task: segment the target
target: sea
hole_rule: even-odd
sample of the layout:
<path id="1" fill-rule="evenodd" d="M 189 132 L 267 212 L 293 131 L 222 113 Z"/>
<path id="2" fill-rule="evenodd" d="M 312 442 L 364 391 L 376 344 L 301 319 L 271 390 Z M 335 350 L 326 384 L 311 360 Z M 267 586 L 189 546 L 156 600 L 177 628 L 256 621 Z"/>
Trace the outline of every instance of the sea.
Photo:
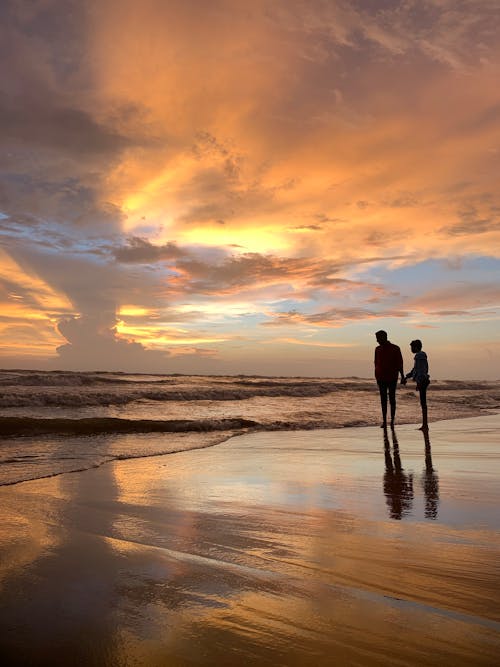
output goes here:
<path id="1" fill-rule="evenodd" d="M 164 455 L 216 445 L 238 434 L 262 430 L 287 432 L 301 430 L 346 428 L 381 423 L 378 390 L 374 380 L 354 377 L 341 378 L 237 376 L 149 375 L 121 373 L 13 370 L 0 370 L 0 485 L 16 484 L 24 481 L 94 468 L 113 460 Z M 430 420 L 450 419 L 500 412 L 500 382 L 443 380 L 431 382 L 428 394 Z M 419 400 L 413 384 L 398 390 L 397 423 L 418 423 L 420 416 Z"/>

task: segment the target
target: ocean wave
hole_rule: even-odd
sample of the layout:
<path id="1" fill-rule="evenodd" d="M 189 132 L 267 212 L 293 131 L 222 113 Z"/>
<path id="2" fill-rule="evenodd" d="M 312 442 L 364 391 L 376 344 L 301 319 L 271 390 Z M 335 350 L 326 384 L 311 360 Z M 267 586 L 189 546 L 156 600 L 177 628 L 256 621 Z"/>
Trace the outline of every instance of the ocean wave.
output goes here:
<path id="1" fill-rule="evenodd" d="M 90 435 L 136 433 L 174 433 L 195 431 L 200 432 L 235 430 L 260 427 L 260 423 L 242 418 L 230 419 L 172 420 L 156 420 L 108 418 L 100 417 L 74 419 L 60 418 L 46 419 L 19 417 L 0 417 L 0 433 L 4 436 L 29 436 L 53 434 L 86 436 Z"/>
<path id="2" fill-rule="evenodd" d="M 50 418 L 0 417 L 0 433 L 5 437 L 35 436 L 42 435 L 64 435 L 83 436 L 146 433 L 176 433 L 221 431 L 262 430 L 270 431 L 283 430 L 306 430 L 370 425 L 374 421 L 369 419 L 357 419 L 340 422 L 334 418 L 328 419 L 317 417 L 304 418 L 298 417 L 294 419 L 257 421 L 240 417 L 239 418 L 159 420 L 111 418 L 99 417 L 74 419 L 62 418 Z"/>
<path id="3" fill-rule="evenodd" d="M 104 372 L 48 371 L 10 371 L 0 370 L 0 386 L 49 387 L 87 387 L 103 385 L 126 385 L 132 388 L 145 385 L 159 386 L 192 383 L 198 380 L 201 384 L 230 384 L 236 386 L 269 387 L 278 387 L 291 384 L 299 384 L 303 386 L 312 386 L 322 382 L 320 378 L 263 378 L 259 376 L 190 376 L 178 374 L 166 375 L 153 375 L 131 374 Z M 332 381 L 337 385 L 339 380 Z"/>
<path id="4" fill-rule="evenodd" d="M 114 377 L 107 377 L 100 375 L 84 373 L 64 372 L 31 372 L 27 373 L 17 372 L 3 372 L 0 376 L 0 386 L 49 387 L 86 387 L 107 384 L 130 384 L 129 380 L 122 378 Z"/>
<path id="5" fill-rule="evenodd" d="M 343 389 L 334 383 L 308 384 L 265 386 L 225 387 L 175 388 L 167 388 L 159 389 L 151 388 L 109 391 L 52 391 L 10 392 L 0 395 L 0 407 L 48 406 L 61 407 L 99 406 L 122 405 L 135 401 L 145 400 L 156 401 L 232 401 L 243 400 L 255 397 L 317 397 Z M 366 386 L 373 389 L 373 383 Z"/>
<path id="6" fill-rule="evenodd" d="M 0 371 L 0 408 L 10 409 L 41 408 L 75 408 L 124 406 L 131 403 L 146 403 L 209 401 L 213 402 L 240 401 L 255 398 L 319 398 L 330 394 L 352 392 L 356 393 L 373 392 L 377 388 L 374 380 L 355 378 L 288 378 L 249 376 L 155 376 L 94 373 L 25 371 Z M 500 383 L 469 381 L 433 381 L 431 387 L 433 395 L 466 392 L 477 394 L 483 392 L 497 398 L 500 394 Z"/>

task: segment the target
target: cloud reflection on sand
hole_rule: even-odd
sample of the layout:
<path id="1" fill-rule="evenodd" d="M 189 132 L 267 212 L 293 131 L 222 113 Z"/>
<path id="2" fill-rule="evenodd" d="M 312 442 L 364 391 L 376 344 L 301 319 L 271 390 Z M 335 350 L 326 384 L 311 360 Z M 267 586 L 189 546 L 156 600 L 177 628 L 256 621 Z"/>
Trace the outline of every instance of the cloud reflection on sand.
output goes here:
<path id="1" fill-rule="evenodd" d="M 465 517 L 458 524 L 452 507 L 463 501 L 475 512 L 488 502 L 498 505 L 498 485 L 495 499 L 477 492 L 487 480 L 497 479 L 500 460 L 496 445 L 498 417 L 435 423 L 431 432 L 434 458 L 439 464 L 439 514 L 426 518 L 429 499 L 436 500 L 436 489 L 427 494 L 420 484 L 413 484 L 413 506 L 397 520 L 390 517 L 381 485 L 386 469 L 383 434 L 378 427 L 319 432 L 263 433 L 243 436 L 216 447 L 163 457 L 109 463 L 96 470 L 0 489 L 2 513 L 7 501 L 27 521 L 50 526 L 49 536 L 27 569 L 21 561 L 3 576 L 0 653 L 15 666 L 36 657 L 79 660 L 105 667 L 132 660 L 156 666 L 170 662 L 232 665 L 236 654 L 247 664 L 331 664 L 332 659 L 349 664 L 416 664 L 424 658 L 427 664 L 492 665 L 499 650 L 498 577 L 498 517 L 478 528 Z M 400 463 L 394 463 L 394 440 L 391 444 L 393 469 L 410 473 L 431 468 L 425 440 L 413 425 L 397 428 Z M 29 551 L 24 525 L 9 523 L 9 539 Z M 463 471 L 471 439 L 475 442 L 476 464 L 466 475 Z"/>

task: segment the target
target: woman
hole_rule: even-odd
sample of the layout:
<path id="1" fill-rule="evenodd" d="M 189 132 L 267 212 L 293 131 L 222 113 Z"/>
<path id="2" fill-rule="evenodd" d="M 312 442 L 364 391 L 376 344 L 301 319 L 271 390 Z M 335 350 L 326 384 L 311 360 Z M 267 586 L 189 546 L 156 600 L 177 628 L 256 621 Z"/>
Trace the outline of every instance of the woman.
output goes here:
<path id="1" fill-rule="evenodd" d="M 417 388 L 419 392 L 421 409 L 422 409 L 422 425 L 419 430 L 428 430 L 427 405 L 426 396 L 427 388 L 430 382 L 428 371 L 428 362 L 426 353 L 422 349 L 422 342 L 417 339 L 410 342 L 411 351 L 415 354 L 414 359 L 414 368 L 406 376 L 406 378 L 411 378 L 415 380 Z"/>

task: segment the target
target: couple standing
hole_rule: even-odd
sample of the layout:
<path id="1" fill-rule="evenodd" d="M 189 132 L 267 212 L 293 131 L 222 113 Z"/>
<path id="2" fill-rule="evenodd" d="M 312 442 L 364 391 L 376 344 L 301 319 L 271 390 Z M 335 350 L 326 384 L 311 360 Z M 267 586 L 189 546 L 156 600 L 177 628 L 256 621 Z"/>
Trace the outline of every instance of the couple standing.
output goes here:
<path id="1" fill-rule="evenodd" d="M 401 378 L 401 384 L 405 386 L 407 378 L 415 379 L 419 393 L 422 412 L 422 430 L 428 430 L 426 393 L 429 382 L 427 354 L 422 350 L 422 342 L 418 340 L 412 340 L 410 346 L 414 356 L 414 368 L 405 376 L 403 368 L 403 360 L 400 348 L 390 342 L 386 331 L 380 329 L 375 335 L 379 344 L 375 350 L 375 375 L 380 393 L 383 420 L 382 427 L 387 428 L 387 402 L 389 397 L 390 411 L 390 424 L 393 428 L 396 411 L 396 388 L 399 374 Z"/>

